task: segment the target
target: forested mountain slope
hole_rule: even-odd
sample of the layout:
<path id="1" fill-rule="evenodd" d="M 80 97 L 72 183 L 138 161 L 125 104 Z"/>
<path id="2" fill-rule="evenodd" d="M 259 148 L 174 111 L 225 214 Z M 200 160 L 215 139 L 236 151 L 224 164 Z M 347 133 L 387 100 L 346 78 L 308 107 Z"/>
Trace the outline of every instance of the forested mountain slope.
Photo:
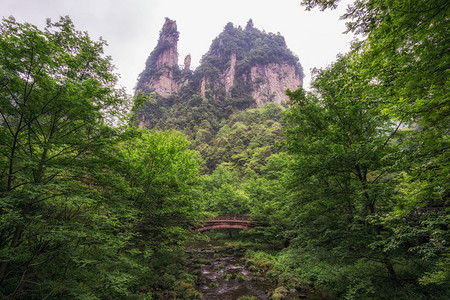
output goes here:
<path id="1" fill-rule="evenodd" d="M 166 19 L 157 45 L 148 58 L 145 69 L 139 76 L 136 92 L 145 94 L 149 97 L 144 106 L 137 111 L 140 126 L 163 129 L 169 128 L 178 130 L 189 136 L 193 142 L 193 147 L 199 150 L 205 160 L 205 166 L 210 172 L 220 163 L 229 162 L 240 169 L 241 175 L 247 167 L 256 172 L 263 161 L 271 154 L 277 152 L 275 144 L 281 140 L 280 112 L 285 110 L 287 98 L 284 91 L 289 88 L 294 90 L 302 85 L 303 72 L 297 57 L 288 49 L 284 39 L 280 34 L 266 33 L 255 28 L 251 19 L 244 29 L 228 23 L 218 37 L 213 40 L 209 50 L 203 57 L 199 67 L 194 71 L 190 71 L 190 57 L 186 57 L 184 69 L 179 68 L 177 49 L 178 33 L 175 21 Z M 266 103 L 270 103 L 268 109 L 243 112 L 244 109 L 262 107 Z"/>
<path id="2" fill-rule="evenodd" d="M 244 29 L 227 24 L 194 71 L 190 70 L 190 56 L 185 58 L 183 67 L 178 66 L 176 22 L 167 19 L 158 42 L 138 80 L 134 100 L 115 87 L 118 79 L 110 58 L 103 54 L 105 41 L 92 41 L 87 33 L 78 31 L 68 17 L 47 24 L 46 29 L 4 18 L 0 28 L 0 299 L 203 299 L 199 290 L 201 269 L 188 274 L 185 256 L 186 242 L 192 238 L 208 239 L 192 232 L 209 216 L 227 213 L 249 215 L 255 228 L 235 235 L 229 246 L 242 254 L 256 281 L 263 277 L 277 285 L 269 297 L 280 300 L 291 291 L 315 290 L 322 299 L 450 299 L 450 140 L 448 0 L 365 0 L 352 3 L 346 15 L 348 30 L 362 35 L 360 41 L 353 44 L 350 51 L 322 70 L 315 70 L 311 92 L 301 89 L 302 74 L 297 58 L 288 50 L 281 35 L 261 32 L 250 21 Z M 303 6 L 326 9 L 338 5 L 338 0 L 303 0 Z M 208 283 L 207 289 L 222 288 Z"/>

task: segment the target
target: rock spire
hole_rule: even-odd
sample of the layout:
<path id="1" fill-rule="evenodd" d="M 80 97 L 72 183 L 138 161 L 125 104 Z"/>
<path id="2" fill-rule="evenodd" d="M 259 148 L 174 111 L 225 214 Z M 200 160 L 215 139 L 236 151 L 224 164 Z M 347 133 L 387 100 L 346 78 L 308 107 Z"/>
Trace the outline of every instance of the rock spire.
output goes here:
<path id="1" fill-rule="evenodd" d="M 155 92 L 164 98 L 169 97 L 179 92 L 183 86 L 189 85 L 192 92 L 204 96 L 210 95 L 216 100 L 224 97 L 248 100 L 242 107 L 262 107 L 266 102 L 283 103 L 289 99 L 285 94 L 287 88 L 294 90 L 302 86 L 303 72 L 297 57 L 287 48 L 284 38 L 279 34 L 266 33 L 255 28 L 252 19 L 249 20 L 244 30 L 229 23 L 225 26 L 224 30 L 213 42 L 209 50 L 204 56 L 199 67 L 191 72 L 191 56 L 187 55 L 184 60 L 184 66 L 178 66 L 178 57 L 177 46 L 179 35 L 175 21 L 167 18 L 160 33 L 158 44 L 148 58 L 145 69 L 139 77 L 136 92 Z"/>
<path id="2" fill-rule="evenodd" d="M 178 56 L 177 47 L 179 36 L 176 21 L 166 18 L 165 22 L 160 32 L 159 40 L 157 45 L 150 55 L 146 63 L 146 67 L 139 77 L 136 92 L 155 92 L 163 97 L 167 97 L 179 91 L 183 84 L 183 82 L 178 75 L 181 72 L 178 65 Z"/>

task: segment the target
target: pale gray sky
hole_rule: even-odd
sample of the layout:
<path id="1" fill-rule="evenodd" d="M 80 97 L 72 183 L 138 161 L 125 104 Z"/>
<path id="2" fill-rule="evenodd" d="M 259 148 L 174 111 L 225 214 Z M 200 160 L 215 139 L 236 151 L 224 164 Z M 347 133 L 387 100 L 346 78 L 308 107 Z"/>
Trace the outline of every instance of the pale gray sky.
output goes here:
<path id="1" fill-rule="evenodd" d="M 347 53 L 353 36 L 349 34 L 342 34 L 345 30 L 345 21 L 338 20 L 351 0 L 343 0 L 338 10 L 322 12 L 316 9 L 308 12 L 300 4 L 301 0 L 228 0 L 224 1 L 204 0 L 45 0 L 0 0 L 0 17 L 14 16 L 18 22 L 29 22 L 43 28 L 48 17 L 56 21 L 61 16 L 69 15 L 78 30 L 87 31 L 91 37 L 96 40 L 101 36 L 109 43 L 105 53 L 111 56 L 121 78 L 120 83 L 132 95 L 139 73 L 143 70 L 147 57 L 156 45 L 165 17 L 176 20 L 180 34 L 178 49 L 181 64 L 186 54 L 191 54 L 193 67 L 197 66 L 200 59 L 207 51 L 212 41 L 223 29 L 228 22 L 244 27 L 251 17 L 257 29 L 275 33 L 280 32 L 285 38 L 288 46 L 299 58 L 306 74 L 304 88 L 308 88 L 310 83 L 310 69 L 316 67 L 323 68 L 334 61 L 338 53 Z"/>

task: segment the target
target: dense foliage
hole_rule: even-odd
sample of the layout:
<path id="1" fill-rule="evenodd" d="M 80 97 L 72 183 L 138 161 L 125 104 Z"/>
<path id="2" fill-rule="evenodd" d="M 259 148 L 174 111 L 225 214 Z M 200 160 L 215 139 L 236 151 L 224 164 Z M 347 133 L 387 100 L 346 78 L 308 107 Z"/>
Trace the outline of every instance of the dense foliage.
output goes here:
<path id="1" fill-rule="evenodd" d="M 226 25 L 223 32 L 218 37 L 214 39 L 207 54 L 202 58 L 200 67 L 196 71 L 196 75 L 201 75 L 213 80 L 218 78 L 229 66 L 231 54 L 235 54 L 237 63 L 236 68 L 236 77 L 240 78 L 245 74 L 250 72 L 251 67 L 258 65 L 263 65 L 271 63 L 280 64 L 286 63 L 294 66 L 297 73 L 303 78 L 303 71 L 298 59 L 287 47 L 284 37 L 279 34 L 268 33 L 261 31 L 253 26 L 251 19 L 244 30 L 240 27 L 235 27 L 231 22 Z M 233 95 L 237 97 L 240 95 Z"/>
<path id="2" fill-rule="evenodd" d="M 252 67 L 258 65 L 266 65 L 270 63 L 294 65 L 295 71 L 303 79 L 303 71 L 298 59 L 288 48 L 283 37 L 279 34 L 266 33 L 254 28 L 250 19 L 246 28 L 235 27 L 232 23 L 228 23 L 221 34 L 213 41 L 209 50 L 202 58 L 200 66 L 191 74 L 179 70 L 178 66 L 171 67 L 170 73 L 174 79 L 187 84 L 181 88 L 180 92 L 165 98 L 151 93 L 146 84 L 150 79 L 158 76 L 158 72 L 162 71 L 161 66 L 157 67 L 157 58 L 164 49 L 164 43 L 159 42 L 157 46 L 148 58 L 145 69 L 139 78 L 136 90 L 150 96 L 150 100 L 136 113 L 145 124 L 146 128 L 171 128 L 181 131 L 194 138 L 199 130 L 211 130 L 214 136 L 232 113 L 255 106 L 255 100 L 251 97 L 252 89 L 250 83 L 246 80 Z M 231 66 L 231 55 L 235 55 L 236 61 L 234 81 L 230 93 L 226 93 L 220 82 L 223 76 Z M 201 96 L 201 84 L 205 79 L 208 83 L 205 93 Z"/>
<path id="3" fill-rule="evenodd" d="M 419 249 L 426 248 L 431 251 L 430 237 L 421 230 L 410 236 L 404 235 L 406 230 L 421 227 L 421 222 L 427 222 L 429 229 L 439 230 L 446 222 L 441 213 L 432 210 L 428 220 L 425 203 L 407 209 L 399 188 L 406 174 L 405 165 L 402 161 L 409 145 L 411 133 L 406 128 L 400 129 L 400 121 L 396 124 L 382 111 L 388 103 L 384 86 L 370 84 L 361 76 L 359 59 L 350 55 L 342 58 L 328 69 L 320 72 L 314 82 L 315 94 L 305 95 L 301 90 L 291 93 L 293 105 L 289 113 L 288 141 L 290 150 L 294 155 L 292 186 L 293 196 L 289 202 L 293 208 L 291 217 L 300 227 L 289 252 L 296 254 L 295 266 L 309 265 L 311 269 L 306 268 L 300 271 L 304 277 L 318 282 L 349 298 L 366 298 L 373 294 L 381 298 L 410 298 L 417 294 L 436 299 L 443 289 L 422 287 L 418 284 L 410 286 L 410 278 L 419 278 L 423 271 L 430 271 L 431 256 L 422 261 Z M 445 244 L 445 234 L 439 233 L 433 237 Z M 309 263 L 311 259 L 322 261 L 319 265 Z M 331 275 L 329 269 L 342 270 Z M 387 293 L 382 290 L 387 286 L 392 286 Z M 440 250 L 436 249 L 435 255 L 439 255 Z"/>
<path id="4" fill-rule="evenodd" d="M 204 171 L 211 173 L 218 164 L 229 162 L 239 170 L 240 176 L 249 172 L 259 172 L 259 168 L 263 165 L 266 158 L 272 154 L 278 152 L 282 137 L 282 114 L 286 107 L 272 103 L 267 103 L 262 109 L 253 109 L 241 110 L 240 101 L 233 98 L 224 97 L 224 101 L 218 102 L 211 95 L 204 97 L 198 95 L 190 96 L 183 92 L 165 99 L 155 94 L 151 94 L 145 106 L 139 109 L 139 114 L 143 115 L 145 125 L 151 128 L 168 129 L 174 129 L 182 132 L 191 138 L 193 147 L 199 151 L 204 158 Z"/>
<path id="5" fill-rule="evenodd" d="M 103 56 L 104 41 L 93 42 L 85 33 L 77 32 L 68 17 L 52 23 L 44 30 L 8 19 L 1 24 L 0 59 L 0 296 L 6 298 L 65 298 L 86 299 L 139 297 L 198 298 L 182 271 L 184 244 L 191 229 L 206 216 L 229 213 L 251 215 L 257 228 L 239 235 L 261 248 L 245 255 L 254 268 L 262 267 L 284 286 L 316 287 L 331 299 L 442 299 L 450 297 L 449 208 L 449 156 L 448 3 L 443 0 L 424 1 L 358 0 L 347 9 L 348 29 L 362 35 L 362 41 L 354 43 L 351 51 L 323 70 L 315 70 L 311 91 L 286 91 L 290 99 L 289 107 L 268 103 L 262 108 L 250 108 L 253 102 L 246 85 L 237 81 L 231 95 L 213 87 L 200 96 L 198 88 L 203 75 L 213 79 L 227 69 L 232 55 L 237 55 L 236 71 L 240 76 L 259 63 L 294 63 L 302 73 L 298 61 L 287 48 L 283 37 L 256 30 L 250 20 L 245 29 L 227 24 L 186 86 L 178 94 L 165 98 L 150 92 L 134 99 L 133 113 L 151 130 L 135 128 L 136 118 L 117 114 L 130 104 L 123 91 L 114 89 L 116 77 L 109 59 Z M 340 1 L 304 0 L 306 7 L 334 8 Z M 150 72 L 159 49 L 147 61 Z"/>
<path id="6" fill-rule="evenodd" d="M 282 256 L 285 262 L 303 278 L 333 291 L 340 297 L 348 299 L 440 299 L 448 297 L 449 285 L 449 180 L 448 133 L 449 123 L 447 34 L 448 26 L 446 20 L 449 8 L 446 1 L 356 1 L 344 17 L 350 19 L 349 29 L 368 37 L 353 45 L 353 51 L 326 69 L 316 72 L 312 93 L 307 94 L 300 90 L 289 93 L 292 101 L 288 116 L 287 145 L 293 157 L 291 187 L 292 195 L 287 201 L 294 209 L 290 217 L 299 227 L 292 244 Z M 324 9 L 335 6 L 338 1 L 303 1 L 310 7 L 318 6 Z"/>
<path id="7" fill-rule="evenodd" d="M 86 33 L 76 31 L 70 19 L 64 18 L 53 24 L 50 20 L 44 31 L 30 24 L 19 24 L 11 17 L 1 23 L 0 58 L 0 140 L 0 297 L 11 299 L 73 298 L 78 299 L 122 298 L 134 293 L 146 294 L 151 289 L 172 287 L 180 271 L 172 266 L 179 262 L 180 245 L 198 210 L 192 200 L 191 185 L 198 170 L 199 158 L 196 152 L 188 149 L 189 142 L 178 132 L 152 132 L 137 129 L 123 122 L 123 117 L 111 113 L 124 110 L 128 100 L 122 91 L 114 88 L 117 79 L 109 58 L 102 56 L 104 41 L 93 42 Z"/>
<path id="8" fill-rule="evenodd" d="M 197 191 L 203 210 L 210 213 L 232 213 L 249 214 L 259 221 L 257 228 L 245 237 L 254 241 L 267 242 L 275 247 L 286 247 L 276 259 L 284 277 L 295 278 L 304 284 L 312 284 L 339 298 L 354 299 L 392 298 L 399 299 L 437 299 L 448 296 L 449 268 L 449 225 L 448 88 L 447 23 L 448 5 L 443 1 L 368 1 L 355 1 L 344 17 L 349 20 L 348 29 L 362 35 L 362 41 L 355 42 L 349 54 L 338 57 L 336 62 L 323 70 L 315 70 L 312 92 L 307 93 L 301 90 L 287 92 L 292 100 L 288 109 L 270 104 L 260 109 L 244 110 L 248 86 L 236 82 L 230 98 L 220 89 L 207 91 L 206 97 L 193 96 L 197 91 L 191 87 L 191 93 L 172 98 L 163 105 L 154 100 L 151 106 L 163 107 L 148 120 L 184 131 L 193 141 L 192 146 L 200 151 L 210 174 L 202 175 Z M 229 23 L 219 37 L 214 40 L 197 73 L 215 80 L 227 69 L 232 55 L 237 57 L 236 74 L 244 74 L 256 63 L 291 61 L 282 37 L 259 32 L 250 21 L 244 30 Z M 307 8 L 318 6 L 323 9 L 335 7 L 339 1 L 303 1 Z M 286 135 L 284 147 L 273 147 L 283 140 L 282 127 Z M 279 118 L 284 110 L 286 119 Z"/>
<path id="9" fill-rule="evenodd" d="M 250 109 L 243 111 L 239 111 L 231 115 L 226 121 L 221 121 L 223 125 L 216 133 L 206 126 L 201 128 L 197 131 L 193 145 L 202 154 L 205 159 L 205 165 L 210 170 L 214 170 L 217 165 L 224 164 L 230 164 L 235 171 L 237 171 L 240 177 L 250 177 L 255 174 L 260 174 L 262 165 L 263 167 L 267 160 L 271 155 L 280 151 L 282 136 L 282 122 L 281 117 L 286 108 L 272 103 L 269 103 L 260 109 Z"/>

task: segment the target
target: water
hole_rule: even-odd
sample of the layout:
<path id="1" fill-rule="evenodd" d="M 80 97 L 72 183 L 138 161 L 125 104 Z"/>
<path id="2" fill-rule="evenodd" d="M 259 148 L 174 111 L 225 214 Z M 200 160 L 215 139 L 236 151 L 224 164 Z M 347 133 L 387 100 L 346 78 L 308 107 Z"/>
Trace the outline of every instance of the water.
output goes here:
<path id="1" fill-rule="evenodd" d="M 277 287 L 271 282 L 255 275 L 246 268 L 242 260 L 243 253 L 238 251 L 225 251 L 206 249 L 190 251 L 191 272 L 199 276 L 200 282 L 197 288 L 203 295 L 204 300 L 235 300 L 243 296 L 252 296 L 258 299 L 268 299 L 268 293 Z"/>
<path id="2" fill-rule="evenodd" d="M 189 260 L 188 272 L 194 276 L 191 279 L 195 281 L 197 290 L 201 292 L 204 300 L 236 300 L 243 296 L 254 297 L 251 299 L 270 299 L 270 295 L 277 289 L 282 288 L 279 284 L 271 281 L 264 277 L 264 273 L 259 273 L 258 270 L 251 267 L 251 270 L 246 267 L 243 259 L 246 249 L 227 246 L 223 243 L 216 240 L 207 241 L 198 241 L 186 247 Z M 315 300 L 327 299 L 326 295 L 321 295 L 321 293 L 310 288 L 306 288 L 300 290 L 292 289 L 283 293 L 286 300 L 296 300 L 300 299 Z"/>

